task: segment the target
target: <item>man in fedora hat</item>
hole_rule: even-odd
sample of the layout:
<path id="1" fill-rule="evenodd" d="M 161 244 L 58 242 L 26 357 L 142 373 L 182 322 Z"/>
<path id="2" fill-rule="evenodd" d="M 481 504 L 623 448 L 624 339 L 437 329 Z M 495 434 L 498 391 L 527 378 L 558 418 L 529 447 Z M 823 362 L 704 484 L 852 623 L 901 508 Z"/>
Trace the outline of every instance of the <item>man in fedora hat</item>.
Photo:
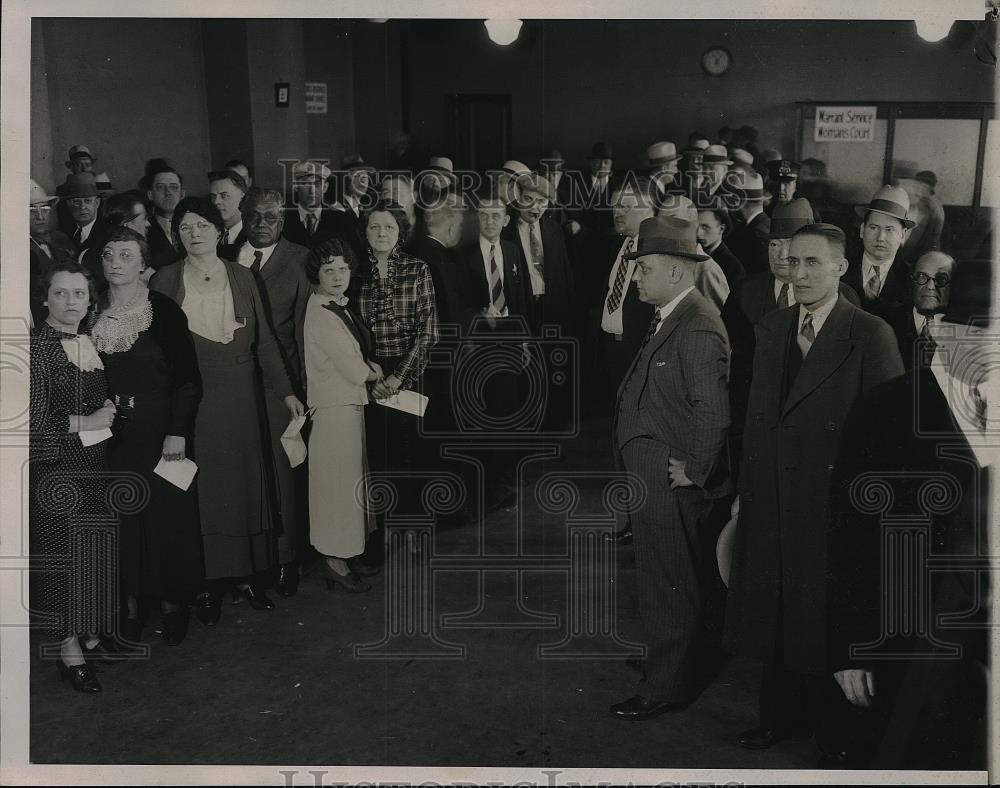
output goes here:
<path id="1" fill-rule="evenodd" d="M 60 199 L 54 196 L 50 197 L 36 181 L 31 180 L 29 194 L 29 252 L 30 312 L 33 325 L 38 326 L 46 317 L 47 311 L 43 304 L 45 297 L 41 290 L 42 279 L 49 266 L 56 262 L 62 262 L 75 259 L 77 252 L 73 242 L 62 232 L 52 228 L 51 212 Z"/>
<path id="2" fill-rule="evenodd" d="M 640 299 L 656 308 L 639 350 L 619 389 L 614 427 L 614 445 L 627 471 L 641 478 L 648 496 L 644 506 L 632 515 L 641 613 L 646 646 L 645 683 L 641 693 L 611 707 L 611 714 L 626 720 L 642 720 L 687 707 L 699 694 L 700 647 L 703 635 L 702 568 L 708 554 L 703 528 L 716 500 L 731 491 L 724 441 L 730 423 L 726 387 L 729 349 L 724 328 L 717 314 L 695 288 L 693 264 L 707 257 L 698 253 L 695 223 L 658 215 L 641 222 L 636 247 L 626 258 L 637 262 L 634 277 Z"/>
<path id="3" fill-rule="evenodd" d="M 716 144 L 707 147 L 701 157 L 701 162 L 689 196 L 697 207 L 709 204 L 711 200 L 719 191 L 726 179 L 726 176 L 734 162 L 729 157 L 725 146 Z"/>
<path id="4" fill-rule="evenodd" d="M 911 289 L 906 267 L 895 258 L 915 223 L 908 217 L 909 201 L 907 193 L 900 187 L 885 185 L 876 192 L 868 205 L 855 207 L 855 211 L 863 220 L 859 232 L 863 248 L 861 258 L 852 261 L 844 280 L 859 294 L 864 309 L 887 320 L 893 312 L 911 303 Z"/>
<path id="5" fill-rule="evenodd" d="M 418 190 L 425 188 L 442 194 L 455 186 L 456 180 L 453 162 L 449 157 L 435 156 L 430 159 L 426 168 L 418 177 Z"/>
<path id="6" fill-rule="evenodd" d="M 907 373 L 868 392 L 853 408 L 845 426 L 832 481 L 832 524 L 829 542 L 829 670 L 857 714 L 852 721 L 861 768 L 983 770 L 987 763 L 987 704 L 988 646 L 990 573 L 969 563 L 970 557 L 989 555 L 987 536 L 997 519 L 989 504 L 989 469 L 996 466 L 1000 370 L 995 353 L 998 316 L 990 295 L 995 262 L 968 259 L 952 266 L 951 299 L 940 321 L 932 321 L 927 363 L 915 364 Z"/>
<path id="7" fill-rule="evenodd" d="M 520 195 L 519 180 L 531 176 L 531 170 L 522 162 L 515 160 L 506 160 L 499 170 L 489 174 L 495 177 L 498 193 L 513 214 L 515 207 Z"/>
<path id="8" fill-rule="evenodd" d="M 679 173 L 679 162 L 683 159 L 683 155 L 678 153 L 673 142 L 662 141 L 654 143 L 647 148 L 647 173 L 656 183 L 659 190 L 664 193 L 678 186 L 676 180 Z"/>
<path id="9" fill-rule="evenodd" d="M 92 242 L 92 232 L 98 220 L 100 201 L 94 175 L 91 171 L 70 174 L 63 185 L 60 194 L 62 202 L 67 206 L 70 222 L 65 229 L 79 252 L 89 249 Z"/>
<path id="10" fill-rule="evenodd" d="M 739 476 L 739 517 L 726 612 L 725 645 L 729 652 L 762 660 L 759 725 L 739 735 L 738 744 L 749 749 L 765 749 L 785 738 L 815 734 L 822 753 L 832 758 L 842 753 L 842 732 L 834 704 L 836 688 L 829 673 L 826 634 L 826 549 L 829 525 L 829 479 L 837 455 L 838 439 L 851 406 L 863 392 L 903 372 L 898 348 L 889 325 L 857 308 L 839 295 L 840 278 L 847 269 L 844 232 L 831 224 L 814 224 L 801 227 L 792 238 L 787 258 L 797 306 L 766 313 L 756 324 L 756 341 Z"/>
<path id="11" fill-rule="evenodd" d="M 111 189 L 111 182 L 106 172 L 99 173 L 94 171 L 94 163 L 98 160 L 86 145 L 74 145 L 69 150 L 65 165 L 72 175 L 87 172 L 94 174 L 99 191 Z"/>
<path id="12" fill-rule="evenodd" d="M 730 155 L 734 163 L 733 167 L 747 171 L 754 170 L 754 157 L 750 152 L 742 148 L 735 147 L 730 150 Z"/>
<path id="13" fill-rule="evenodd" d="M 339 227 L 334 211 L 326 206 L 324 199 L 332 174 L 328 166 L 324 163 L 317 161 L 300 161 L 292 167 L 292 187 L 291 204 L 286 207 L 286 215 L 283 234 L 287 240 L 310 249 L 337 235 Z"/>
<path id="14" fill-rule="evenodd" d="M 905 190 L 910 200 L 908 216 L 915 224 L 908 235 L 898 255 L 900 260 L 910 266 L 921 256 L 927 252 L 940 249 L 945 215 L 943 206 L 934 193 L 937 183 L 937 176 L 931 171 L 918 171 L 903 164 L 894 168 L 895 183 Z"/>
<path id="15" fill-rule="evenodd" d="M 722 312 L 731 292 L 725 273 L 712 257 L 706 254 L 699 241 L 696 253 L 705 258 L 696 262 L 693 269 L 694 283 L 696 288 L 718 312 Z M 698 211 L 690 198 L 682 194 L 668 194 L 658 201 L 657 215 L 682 219 L 698 226 Z"/>
<path id="16" fill-rule="evenodd" d="M 727 241 L 727 245 L 732 252 L 741 262 L 748 275 L 767 271 L 767 246 L 770 230 L 770 219 L 764 211 L 764 189 L 763 178 L 756 172 L 737 171 L 730 175 L 725 192 L 721 196 L 730 208 L 734 228 Z"/>

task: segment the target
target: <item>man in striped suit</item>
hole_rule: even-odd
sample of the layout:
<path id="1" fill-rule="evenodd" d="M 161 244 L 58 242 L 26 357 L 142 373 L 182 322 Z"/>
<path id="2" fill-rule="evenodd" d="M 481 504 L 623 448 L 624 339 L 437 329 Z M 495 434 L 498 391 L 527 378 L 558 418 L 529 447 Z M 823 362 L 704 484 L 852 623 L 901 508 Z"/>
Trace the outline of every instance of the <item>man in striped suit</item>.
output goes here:
<path id="1" fill-rule="evenodd" d="M 610 707 L 612 715 L 629 720 L 647 719 L 688 705 L 698 693 L 698 667 L 703 614 L 701 570 L 705 554 L 703 533 L 715 500 L 731 492 L 726 449 L 726 434 L 730 423 L 727 387 L 729 347 L 725 329 L 716 311 L 694 286 L 694 267 L 708 257 L 698 252 L 696 222 L 660 215 L 641 222 L 636 250 L 625 256 L 638 260 L 634 276 L 640 299 L 657 306 L 650 328 L 619 390 L 614 435 L 625 469 L 641 478 L 647 494 L 644 506 L 632 516 L 639 587 L 639 600 L 647 647 L 645 693 Z"/>

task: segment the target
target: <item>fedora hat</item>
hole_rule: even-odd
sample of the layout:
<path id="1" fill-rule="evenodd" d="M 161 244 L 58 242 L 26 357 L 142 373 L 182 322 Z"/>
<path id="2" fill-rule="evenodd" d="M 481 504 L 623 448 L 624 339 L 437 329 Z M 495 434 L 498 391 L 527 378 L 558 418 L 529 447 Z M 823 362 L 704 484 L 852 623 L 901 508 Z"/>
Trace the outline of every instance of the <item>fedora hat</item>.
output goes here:
<path id="1" fill-rule="evenodd" d="M 731 152 L 731 157 L 733 160 L 735 165 L 747 168 L 752 168 L 754 163 L 754 156 L 748 151 L 741 148 L 734 148 Z"/>
<path id="2" fill-rule="evenodd" d="M 689 147 L 682 151 L 682 154 L 686 155 L 693 154 L 702 154 L 710 145 L 709 139 L 704 138 L 698 138 L 689 143 Z"/>
<path id="3" fill-rule="evenodd" d="M 453 162 L 449 157 L 439 156 L 435 156 L 430 159 L 426 169 L 432 170 L 445 173 L 450 176 L 454 176 L 454 167 Z"/>
<path id="4" fill-rule="evenodd" d="M 765 165 L 772 161 L 782 160 L 783 158 L 781 152 L 775 149 L 766 149 L 761 152 L 760 159 Z"/>
<path id="5" fill-rule="evenodd" d="M 351 153 L 343 158 L 341 162 L 341 169 L 347 171 L 360 169 L 370 172 L 374 172 L 375 168 L 365 163 L 361 155 L 357 153 Z"/>
<path id="6" fill-rule="evenodd" d="M 917 223 L 907 218 L 909 207 L 909 198 L 905 190 L 897 186 L 883 185 L 875 194 L 868 205 L 855 207 L 855 212 L 864 220 L 869 212 L 881 213 L 900 220 L 905 228 L 913 228 Z"/>
<path id="7" fill-rule="evenodd" d="M 770 226 L 769 239 L 777 239 L 790 238 L 802 227 L 815 223 L 813 210 L 807 198 L 797 198 L 786 204 L 777 204 L 773 209 Z"/>
<path id="8" fill-rule="evenodd" d="M 937 176 L 933 171 L 923 170 L 924 171 L 917 172 L 914 179 L 925 184 L 929 187 L 932 194 L 934 193 L 937 185 Z"/>
<path id="9" fill-rule="evenodd" d="M 715 145 L 709 145 L 704 151 L 702 158 L 702 162 L 706 164 L 719 164 L 732 165 L 733 161 L 729 157 L 725 146 L 717 144 Z"/>
<path id="10" fill-rule="evenodd" d="M 658 215 L 642 221 L 639 228 L 637 247 L 634 252 L 624 255 L 625 259 L 633 259 L 652 254 L 665 254 L 697 261 L 707 260 L 710 256 L 698 253 L 697 230 L 697 223 L 665 215 Z"/>
<path id="11" fill-rule="evenodd" d="M 295 164 L 292 171 L 293 177 L 293 181 L 310 181 L 320 179 L 325 180 L 330 178 L 331 172 L 328 166 L 323 163 L 312 161 L 303 161 Z"/>
<path id="12" fill-rule="evenodd" d="M 667 217 L 685 220 L 697 223 L 697 209 L 690 197 L 682 193 L 668 193 L 662 196 L 657 207 L 657 215 Z"/>
<path id="13" fill-rule="evenodd" d="M 501 168 L 501 171 L 516 178 L 525 175 L 530 175 L 531 171 L 526 165 L 519 161 L 515 160 L 509 160 L 504 162 Z"/>
<path id="14" fill-rule="evenodd" d="M 653 167 L 679 160 L 684 157 L 677 153 L 674 142 L 664 141 L 654 143 L 647 148 L 647 166 Z"/>
<path id="15" fill-rule="evenodd" d="M 604 142 L 597 142 L 592 147 L 592 149 L 588 159 L 614 159 L 613 151 L 611 146 Z"/>
<path id="16" fill-rule="evenodd" d="M 553 192 L 551 182 L 546 178 L 539 174 L 528 173 L 522 175 L 518 178 L 517 183 L 523 193 L 534 193 L 542 196 L 549 200 L 553 199 Z"/>
<path id="17" fill-rule="evenodd" d="M 69 161 L 72 161 L 77 158 L 86 157 L 96 161 L 96 157 L 92 153 L 88 147 L 83 145 L 74 145 L 69 149 L 68 156 Z"/>
<path id="18" fill-rule="evenodd" d="M 46 205 L 52 206 L 58 202 L 59 197 L 54 196 L 50 197 L 46 192 L 42 186 L 33 179 L 30 180 L 29 201 L 29 206 Z"/>
<path id="19" fill-rule="evenodd" d="M 754 170 L 738 169 L 729 174 L 724 181 L 721 188 L 734 195 L 744 200 L 762 200 L 764 195 L 764 185 L 762 176 Z"/>
<path id="20" fill-rule="evenodd" d="M 990 260 L 975 259 L 956 261 L 952 270 L 949 303 L 941 320 L 951 323 L 964 325 L 985 323 L 998 317 L 998 308 L 992 301 L 992 269 L 994 264 Z"/>
<path id="21" fill-rule="evenodd" d="M 539 163 L 548 169 L 557 169 L 552 165 L 563 165 L 565 160 L 560 150 L 556 148 L 552 148 L 542 152 L 539 158 Z"/>
<path id="22" fill-rule="evenodd" d="M 797 162 L 781 159 L 766 162 L 766 167 L 770 181 L 788 181 L 797 180 L 802 166 Z"/>
<path id="23" fill-rule="evenodd" d="M 90 197 L 94 197 L 98 196 L 98 192 L 95 175 L 91 172 L 84 172 L 82 173 L 73 173 L 67 176 L 66 180 L 60 190 L 60 194 L 64 199 Z"/>

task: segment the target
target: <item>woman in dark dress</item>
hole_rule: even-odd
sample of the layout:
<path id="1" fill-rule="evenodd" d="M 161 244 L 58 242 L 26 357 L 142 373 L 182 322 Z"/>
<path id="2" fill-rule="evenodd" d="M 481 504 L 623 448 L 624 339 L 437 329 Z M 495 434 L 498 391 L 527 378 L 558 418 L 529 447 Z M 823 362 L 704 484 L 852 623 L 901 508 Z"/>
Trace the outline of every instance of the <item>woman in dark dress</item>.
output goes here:
<path id="1" fill-rule="evenodd" d="M 141 631 L 140 600 L 147 596 L 160 601 L 163 639 L 170 645 L 178 645 L 187 632 L 186 591 L 202 583 L 204 576 L 201 539 L 194 484 L 184 491 L 153 472 L 158 463 L 182 460 L 191 441 L 201 387 L 194 347 L 182 309 L 166 296 L 148 290 L 142 276 L 149 263 L 149 250 L 144 238 L 132 229 L 123 226 L 112 232 L 98 253 L 109 288 L 91 334 L 105 366 L 110 396 L 119 413 L 109 448 L 112 472 L 139 474 L 148 486 L 148 500 L 140 511 L 122 515 L 119 531 L 121 589 L 128 598 L 128 615 L 123 634 L 130 640 L 138 640 Z"/>
<path id="2" fill-rule="evenodd" d="M 276 508 L 270 436 L 264 416 L 261 381 L 285 403 L 291 418 L 304 414 L 304 407 L 295 395 L 252 273 L 248 268 L 220 259 L 216 250 L 225 228 L 218 210 L 204 198 L 183 198 L 173 213 L 173 233 L 183 245 L 185 258 L 156 271 L 149 288 L 167 295 L 181 307 L 188 319 L 202 381 L 202 395 L 195 422 L 193 456 L 198 465 L 198 498 L 206 576 L 211 587 L 199 595 L 195 613 L 204 624 L 213 625 L 221 614 L 220 595 L 228 587 L 235 586 L 237 599 L 247 601 L 254 610 L 273 609 L 273 604 L 255 580 L 277 564 L 274 524 Z"/>
<path id="3" fill-rule="evenodd" d="M 86 325 L 95 293 L 93 283 L 85 269 L 71 260 L 54 263 L 43 276 L 47 317 L 30 340 L 30 433 L 29 448 L 30 516 L 29 536 L 31 560 L 39 566 L 32 574 L 32 614 L 59 646 L 43 648 L 43 653 L 59 653 L 59 672 L 77 691 L 90 693 L 102 691 L 93 668 L 84 660 L 82 647 L 97 647 L 100 633 L 109 635 L 109 612 L 99 602 L 113 585 L 112 574 L 115 560 L 114 515 L 108 503 L 117 496 L 109 487 L 106 441 L 84 446 L 81 433 L 93 435 L 112 426 L 116 409 L 108 398 L 104 368 L 90 338 L 79 330 Z"/>

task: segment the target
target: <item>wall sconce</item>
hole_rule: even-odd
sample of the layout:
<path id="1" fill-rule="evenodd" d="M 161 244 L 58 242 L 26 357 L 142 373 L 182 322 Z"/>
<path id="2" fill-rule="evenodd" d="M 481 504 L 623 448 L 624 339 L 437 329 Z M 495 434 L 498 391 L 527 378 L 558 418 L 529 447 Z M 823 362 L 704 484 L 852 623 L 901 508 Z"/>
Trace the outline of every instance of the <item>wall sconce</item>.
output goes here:
<path id="1" fill-rule="evenodd" d="M 508 20 L 500 19 L 488 19 L 484 21 L 484 25 L 491 40 L 498 45 L 505 46 L 512 44 L 516 41 L 520 33 L 522 26 L 522 21 L 519 19 Z"/>

